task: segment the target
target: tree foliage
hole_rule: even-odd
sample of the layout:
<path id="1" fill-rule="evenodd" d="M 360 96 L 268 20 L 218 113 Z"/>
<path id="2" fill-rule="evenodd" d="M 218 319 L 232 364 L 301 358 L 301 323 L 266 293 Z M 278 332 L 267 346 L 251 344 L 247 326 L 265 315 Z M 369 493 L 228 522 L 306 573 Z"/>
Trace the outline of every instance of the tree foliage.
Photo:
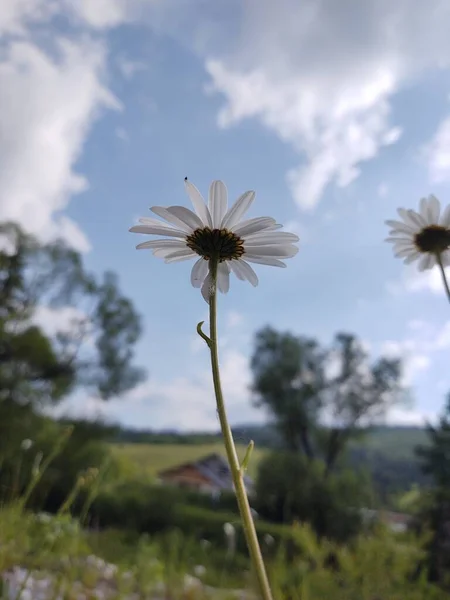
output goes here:
<path id="1" fill-rule="evenodd" d="M 257 509 L 261 517 L 280 523 L 309 522 L 318 535 L 342 541 L 357 533 L 361 524 L 361 520 L 358 509 L 366 503 L 370 495 L 370 487 L 367 480 L 357 473 L 350 471 L 343 471 L 324 477 L 324 462 L 316 460 L 310 461 L 304 456 L 290 452 L 274 452 L 263 458 L 259 466 L 256 489 Z"/>
<path id="2" fill-rule="evenodd" d="M 0 391 L 1 411 L 12 405 L 35 406 L 58 401 L 78 386 L 83 386 L 105 399 L 132 388 L 144 374 L 132 364 L 134 346 L 141 333 L 140 319 L 130 301 L 120 293 L 115 275 L 107 272 L 101 281 L 85 270 L 80 255 L 60 241 L 44 244 L 22 231 L 17 224 L 5 223 L 0 225 Z M 60 317 L 64 317 L 64 323 L 57 324 Z"/>
<path id="3" fill-rule="evenodd" d="M 389 407 L 403 398 L 405 392 L 401 384 L 401 361 L 382 357 L 372 362 L 360 342 L 352 335 L 341 333 L 337 334 L 330 348 L 321 347 L 316 340 L 287 333 L 281 333 L 267 326 L 257 333 L 251 364 L 254 379 L 253 388 L 256 395 L 256 404 L 265 408 L 274 420 L 287 450 L 303 453 L 309 460 L 324 459 L 327 474 L 332 470 L 349 442 L 375 420 L 383 415 Z"/>
<path id="4" fill-rule="evenodd" d="M 416 450 L 424 473 L 431 478 L 432 485 L 426 498 L 421 516 L 421 520 L 429 525 L 432 535 L 428 549 L 428 563 L 430 577 L 450 589 L 450 449 L 450 393 L 447 398 L 447 402 L 440 420 L 436 426 L 429 424 L 427 428 L 429 444 L 418 446 Z"/>

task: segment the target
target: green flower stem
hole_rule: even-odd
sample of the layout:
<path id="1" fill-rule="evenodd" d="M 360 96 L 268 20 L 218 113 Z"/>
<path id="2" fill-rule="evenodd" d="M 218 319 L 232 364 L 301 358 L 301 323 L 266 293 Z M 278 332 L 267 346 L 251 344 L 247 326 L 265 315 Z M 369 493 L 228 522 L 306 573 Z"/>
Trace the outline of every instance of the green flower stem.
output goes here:
<path id="1" fill-rule="evenodd" d="M 444 267 L 441 256 L 439 253 L 436 256 L 437 260 L 441 273 L 444 286 L 449 301 L 450 303 L 450 288 L 446 276 Z"/>
<path id="2" fill-rule="evenodd" d="M 222 390 L 220 376 L 218 349 L 217 326 L 217 276 L 218 260 L 210 260 L 210 268 L 212 287 L 209 304 L 210 324 L 210 336 L 208 345 L 211 353 L 211 361 L 215 395 L 217 404 L 217 409 L 228 460 L 230 467 L 239 509 L 251 560 L 256 574 L 263 600 L 272 600 L 272 594 L 257 536 L 255 527 L 244 483 L 244 473 L 245 469 L 241 469 L 231 429 L 228 422 Z"/>

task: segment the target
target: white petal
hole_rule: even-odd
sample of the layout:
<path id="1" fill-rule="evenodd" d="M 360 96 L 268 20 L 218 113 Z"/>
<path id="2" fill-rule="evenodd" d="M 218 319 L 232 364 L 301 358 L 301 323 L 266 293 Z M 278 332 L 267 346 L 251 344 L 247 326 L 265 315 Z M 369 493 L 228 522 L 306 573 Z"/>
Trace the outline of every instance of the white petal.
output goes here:
<path id="1" fill-rule="evenodd" d="M 429 269 L 434 265 L 435 261 L 434 255 L 430 254 L 425 254 L 420 260 L 418 266 L 419 271 L 423 271 Z"/>
<path id="2" fill-rule="evenodd" d="M 252 267 L 245 261 L 241 259 L 237 260 L 230 261 L 230 266 L 232 270 L 236 275 L 240 279 L 249 281 L 255 288 L 258 284 L 258 278 Z"/>
<path id="3" fill-rule="evenodd" d="M 219 291 L 225 294 L 229 291 L 230 282 L 229 280 L 230 268 L 227 262 L 223 262 L 218 265 L 217 279 L 217 283 Z"/>
<path id="4" fill-rule="evenodd" d="M 142 217 L 138 219 L 139 223 L 146 224 L 144 225 L 159 226 L 168 227 L 168 225 L 156 219 L 148 217 Z"/>
<path id="5" fill-rule="evenodd" d="M 384 222 L 397 231 L 414 234 L 417 230 L 417 228 L 411 226 L 396 220 L 388 220 Z"/>
<path id="6" fill-rule="evenodd" d="M 212 223 L 211 216 L 204 200 L 201 194 L 194 184 L 187 180 L 185 180 L 185 188 L 194 207 L 196 213 L 199 217 L 205 226 L 212 227 Z"/>
<path id="7" fill-rule="evenodd" d="M 169 211 L 169 207 L 152 206 L 150 210 L 176 227 L 190 234 L 192 232 L 192 228 L 186 224 L 183 220 L 180 219 Z"/>
<path id="8" fill-rule="evenodd" d="M 420 229 L 426 226 L 426 224 L 425 220 L 420 214 L 415 211 L 411 209 L 410 208 L 407 212 L 409 219 Z"/>
<path id="9" fill-rule="evenodd" d="M 282 226 L 277 225 L 275 219 L 268 217 L 256 217 L 240 222 L 234 226 L 228 228 L 233 232 L 240 236 L 248 235 L 271 228 L 276 226 L 278 228 Z"/>
<path id="10" fill-rule="evenodd" d="M 295 234 L 287 232 L 261 232 L 247 237 L 244 237 L 245 247 L 248 247 L 252 245 L 265 244 L 282 244 L 298 242 L 300 238 Z"/>
<path id="11" fill-rule="evenodd" d="M 211 215 L 213 228 L 220 229 L 223 218 L 227 211 L 228 203 L 226 185 L 221 180 L 216 180 L 211 183 L 209 191 L 209 211 Z"/>
<path id="12" fill-rule="evenodd" d="M 441 256 L 442 261 L 444 266 L 450 266 L 450 250 L 446 250 Z"/>
<path id="13" fill-rule="evenodd" d="M 413 238 L 411 237 L 413 236 L 408 237 L 404 237 L 397 235 L 399 236 L 390 236 L 387 238 L 385 238 L 385 241 L 390 243 L 407 242 L 412 243 Z"/>
<path id="14" fill-rule="evenodd" d="M 212 291 L 212 285 L 211 276 L 209 272 L 205 279 L 201 288 L 201 292 L 203 297 L 208 304 L 209 304 L 210 300 L 210 296 Z"/>
<path id="15" fill-rule="evenodd" d="M 406 224 L 415 228 L 419 228 L 424 227 L 425 223 L 421 216 L 416 214 L 414 211 L 403 209 L 405 208 L 398 208 L 397 211 L 399 215 L 404 221 Z"/>
<path id="16" fill-rule="evenodd" d="M 197 256 L 195 252 L 188 248 L 184 248 L 186 249 L 175 251 L 170 254 L 166 255 L 165 260 L 166 263 L 177 262 L 190 259 Z"/>
<path id="17" fill-rule="evenodd" d="M 428 218 L 428 203 L 427 198 L 424 197 L 420 199 L 419 207 L 420 213 L 423 218 L 427 224 L 429 223 Z"/>
<path id="18" fill-rule="evenodd" d="M 237 224 L 245 213 L 249 208 L 253 201 L 255 197 L 255 191 L 247 191 L 239 197 L 231 208 L 225 216 L 222 223 L 222 228 L 231 228 Z"/>
<path id="19" fill-rule="evenodd" d="M 180 240 L 166 239 L 160 239 L 156 240 L 152 240 L 141 243 L 136 246 L 137 249 L 160 248 L 170 248 L 174 250 L 177 249 L 182 249 L 186 247 L 185 242 Z"/>
<path id="20" fill-rule="evenodd" d="M 186 238 L 186 233 L 180 230 L 164 226 L 164 225 L 155 226 L 151 225 L 137 225 L 139 226 L 134 226 L 129 229 L 130 232 L 155 235 L 166 235 L 172 237 L 184 239 Z"/>
<path id="21" fill-rule="evenodd" d="M 412 262 L 413 262 L 418 259 L 421 255 L 421 253 L 417 252 L 410 253 L 410 255 L 405 258 L 403 262 L 405 263 L 403 264 L 409 264 Z"/>
<path id="22" fill-rule="evenodd" d="M 247 280 L 245 276 L 243 275 L 241 270 L 238 268 L 237 272 L 234 268 L 235 264 L 238 262 L 237 260 L 231 260 L 233 261 L 228 261 L 230 268 L 239 280 L 245 281 Z M 243 262 L 241 261 L 239 261 L 239 262 Z"/>
<path id="23" fill-rule="evenodd" d="M 252 255 L 264 257 L 265 256 L 273 258 L 289 258 L 295 256 L 299 251 L 298 247 L 290 244 L 283 245 L 263 246 L 251 246 L 251 253 Z"/>
<path id="24" fill-rule="evenodd" d="M 450 227 L 450 204 L 448 204 L 441 217 L 441 225 L 445 227 Z"/>
<path id="25" fill-rule="evenodd" d="M 404 248 L 409 247 L 414 249 L 416 248 L 415 244 L 413 244 L 412 240 L 396 240 L 394 244 L 394 248 Z"/>
<path id="26" fill-rule="evenodd" d="M 200 258 L 194 265 L 191 272 L 191 283 L 194 288 L 200 288 L 204 281 L 208 273 L 208 261 L 202 258 Z"/>
<path id="27" fill-rule="evenodd" d="M 410 255 L 411 254 L 416 252 L 417 251 L 413 248 L 402 248 L 404 249 L 399 249 L 394 252 L 395 256 L 398 257 L 405 257 Z"/>
<path id="28" fill-rule="evenodd" d="M 428 199 L 428 206 L 429 224 L 438 224 L 440 215 L 440 201 L 434 195 L 430 195 Z"/>
<path id="29" fill-rule="evenodd" d="M 278 259 L 268 257 L 264 257 L 256 256 L 249 254 L 245 254 L 246 261 L 254 263 L 277 267 L 286 268 L 287 265 L 282 261 Z"/>
<path id="30" fill-rule="evenodd" d="M 153 249 L 153 255 L 160 258 L 164 258 L 178 250 L 177 248 L 169 247 L 157 247 Z M 178 249 L 183 251 L 186 247 L 182 248 Z"/>
<path id="31" fill-rule="evenodd" d="M 192 211 L 186 207 L 180 206 L 171 206 L 167 208 L 168 211 L 187 225 L 192 231 L 204 227 L 204 225 L 200 218 Z"/>

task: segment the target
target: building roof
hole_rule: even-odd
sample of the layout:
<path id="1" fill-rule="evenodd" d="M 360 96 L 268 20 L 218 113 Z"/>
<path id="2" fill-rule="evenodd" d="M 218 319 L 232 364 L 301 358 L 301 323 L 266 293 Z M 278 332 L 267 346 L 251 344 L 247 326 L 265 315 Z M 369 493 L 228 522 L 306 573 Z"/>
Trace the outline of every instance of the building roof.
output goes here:
<path id="1" fill-rule="evenodd" d="M 172 467 L 159 472 L 158 476 L 163 477 L 168 476 L 187 466 L 194 467 L 213 484 L 221 489 L 233 489 L 232 477 L 227 460 L 220 453 L 212 453 L 193 461 L 186 462 Z M 248 476 L 244 476 L 244 481 L 247 487 L 251 487 L 253 483 L 252 479 Z"/>

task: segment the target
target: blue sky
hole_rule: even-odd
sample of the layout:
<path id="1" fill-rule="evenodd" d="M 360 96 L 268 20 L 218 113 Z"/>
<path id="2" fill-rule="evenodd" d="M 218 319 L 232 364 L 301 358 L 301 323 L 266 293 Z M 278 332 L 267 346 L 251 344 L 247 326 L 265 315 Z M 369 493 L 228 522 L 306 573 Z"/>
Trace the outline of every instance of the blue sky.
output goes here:
<path id="1" fill-rule="evenodd" d="M 397 206 L 416 208 L 420 197 L 434 192 L 445 205 L 450 201 L 450 5 L 438 0 L 393 3 L 383 0 L 348 0 L 339 3 L 295 0 L 231 2 L 124 0 L 3 0 L 0 15 L 0 219 L 15 219 L 45 240 L 60 235 L 84 254 L 87 267 L 95 271 L 116 270 L 123 288 L 144 318 L 145 332 L 137 349 L 137 361 L 148 369 L 148 380 L 123 397 L 105 404 L 80 392 L 61 409 L 89 416 L 100 414 L 129 425 L 154 428 L 217 429 L 206 349 L 194 333 L 197 322 L 207 317 L 205 301 L 189 284 L 189 263 L 167 265 L 147 252 L 134 250 L 139 237 L 127 232 L 140 216 L 149 216 L 150 205 L 190 204 L 182 186 L 185 175 L 205 194 L 212 179 L 224 179 L 231 199 L 252 188 L 258 194 L 249 216 L 270 215 L 300 235 L 300 252 L 283 270 L 260 267 L 258 289 L 233 279 L 229 295 L 220 297 L 221 352 L 225 391 L 233 423 L 263 421 L 266 416 L 250 405 L 248 360 L 255 331 L 265 324 L 318 338 L 326 345 L 337 331 L 351 331 L 364 340 L 374 357 L 384 352 L 405 357 L 407 383 L 412 386 L 416 404 L 391 411 L 388 421 L 415 424 L 436 416 L 450 387 L 450 310 L 436 271 L 423 274 L 393 258 L 390 247 L 382 241 L 388 232 L 383 220 L 395 217 Z M 41 321 L 47 327 L 63 326 L 67 311 L 58 315 L 42 312 Z"/>

